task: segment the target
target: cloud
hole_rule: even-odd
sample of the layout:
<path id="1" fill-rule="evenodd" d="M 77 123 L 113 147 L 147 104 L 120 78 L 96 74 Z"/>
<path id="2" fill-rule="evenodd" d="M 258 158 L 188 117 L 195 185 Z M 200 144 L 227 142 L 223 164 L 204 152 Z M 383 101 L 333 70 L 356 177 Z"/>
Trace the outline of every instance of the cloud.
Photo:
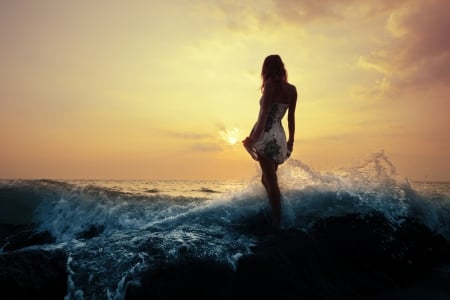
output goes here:
<path id="1" fill-rule="evenodd" d="M 303 0 L 297 1 L 291 0 L 289 1 L 275 1 L 274 13 L 282 20 L 291 22 L 304 24 L 316 20 L 328 19 L 335 20 L 342 18 L 337 8 L 342 4 L 348 2 L 353 2 L 353 0 L 337 1 L 332 1 L 328 0 L 322 1 L 309 1 Z"/>
<path id="2" fill-rule="evenodd" d="M 173 137 L 178 139 L 193 140 L 199 140 L 208 139 L 212 138 L 212 135 L 203 133 L 188 132 L 184 132 L 174 131 L 164 130 L 163 132 L 165 135 Z"/>
<path id="3" fill-rule="evenodd" d="M 399 0 L 395 1 L 387 0 L 372 1 L 350 0 L 323 0 L 319 1 L 303 0 L 259 0 L 237 1 L 218 0 L 213 2 L 208 1 L 205 8 L 215 12 L 214 16 L 224 22 L 230 29 L 240 31 L 250 31 L 256 29 L 264 29 L 278 27 L 283 24 L 306 25 L 311 22 L 336 21 L 357 17 L 361 18 L 374 17 L 386 13 L 399 6 L 408 0 Z"/>
<path id="4" fill-rule="evenodd" d="M 450 35 L 450 19 L 447 14 L 450 9 L 450 1 L 429 0 L 431 1 L 424 1 L 406 2 L 404 6 L 391 12 L 386 28 L 390 36 L 386 39 L 382 48 L 375 51 L 366 56 L 360 58 L 358 65 L 363 68 L 374 70 L 383 75 L 382 81 L 384 90 L 388 83 L 390 92 L 397 92 L 405 89 L 433 87 L 437 85 L 448 85 L 450 81 L 450 39 L 446 38 Z M 374 88 L 383 93 L 381 84 Z"/>
<path id="5" fill-rule="evenodd" d="M 253 0 L 245 1 L 236 1 L 218 0 L 214 2 L 210 1 L 203 3 L 203 13 L 209 10 L 209 15 L 225 25 L 229 29 L 233 32 L 246 33 L 252 33 L 256 31 L 269 31 L 282 25 L 288 23 L 294 23 L 297 25 L 307 23 L 313 20 L 327 18 L 335 19 L 337 16 L 330 5 L 325 5 L 316 1 L 293 1 L 289 0 L 283 1 Z M 327 4 L 334 3 L 333 1 L 325 1 Z"/>
<path id="6" fill-rule="evenodd" d="M 192 145 L 190 149 L 195 151 L 196 152 L 218 152 L 223 150 L 221 146 L 219 144 L 215 143 L 196 143 Z"/>
<path id="7" fill-rule="evenodd" d="M 351 18 L 372 18 L 391 11 L 399 6 L 408 0 L 398 0 L 394 1 L 388 0 L 382 0 L 376 1 L 368 0 L 364 1 L 360 0 L 323 0 L 319 1 L 303 0 L 279 0 L 274 2 L 274 13 L 282 20 L 298 24 L 305 24 L 316 21 L 342 21 Z"/>
<path id="8" fill-rule="evenodd" d="M 188 151 L 201 152 L 218 152 L 224 150 L 219 143 L 214 141 L 218 139 L 211 134 L 191 132 L 185 131 L 184 132 L 180 131 L 175 131 L 166 130 L 162 131 L 165 135 L 170 137 L 187 141 L 187 145 Z"/>

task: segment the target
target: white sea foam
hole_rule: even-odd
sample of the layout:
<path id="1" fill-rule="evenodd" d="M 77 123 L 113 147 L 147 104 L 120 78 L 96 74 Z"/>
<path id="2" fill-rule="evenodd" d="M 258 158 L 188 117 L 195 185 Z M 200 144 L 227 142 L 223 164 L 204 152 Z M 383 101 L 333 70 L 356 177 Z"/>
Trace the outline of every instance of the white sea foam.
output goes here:
<path id="1" fill-rule="evenodd" d="M 235 266 L 240 257 L 251 252 L 251 247 L 257 242 L 253 233 L 255 227 L 270 223 L 270 208 L 266 193 L 260 182 L 260 173 L 253 178 L 241 181 L 72 181 L 0 181 L 0 194 L 6 199 L 12 199 L 25 204 L 24 216 L 18 215 L 13 219 L 37 224 L 39 230 L 51 232 L 59 248 L 64 248 L 71 258 L 68 264 L 70 290 L 67 299 L 88 298 L 103 298 L 107 290 L 110 299 L 123 298 L 126 287 L 135 281 L 134 275 L 160 261 L 168 261 L 183 257 L 209 257 Z M 356 214 L 364 216 L 375 212 L 384 215 L 393 227 L 400 225 L 407 218 L 416 218 L 434 231 L 450 239 L 450 206 L 449 183 L 434 184 L 420 183 L 420 189 L 416 185 L 397 178 L 395 167 L 382 151 L 372 155 L 360 164 L 337 170 L 317 171 L 300 161 L 291 159 L 279 168 L 279 179 L 282 196 L 283 227 L 308 231 L 315 223 L 323 218 Z M 3 208 L 14 206 L 14 202 L 0 201 Z"/>

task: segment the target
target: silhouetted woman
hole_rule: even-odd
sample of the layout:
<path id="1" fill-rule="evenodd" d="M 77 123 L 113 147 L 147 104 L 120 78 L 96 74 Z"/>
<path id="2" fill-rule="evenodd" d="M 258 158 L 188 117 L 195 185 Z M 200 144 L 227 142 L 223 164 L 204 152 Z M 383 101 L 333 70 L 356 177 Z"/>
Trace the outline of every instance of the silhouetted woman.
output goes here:
<path id="1" fill-rule="evenodd" d="M 243 142 L 246 149 L 254 159 L 259 162 L 262 172 L 262 183 L 267 192 L 272 210 L 273 216 L 273 225 L 276 229 L 280 228 L 281 218 L 281 197 L 277 175 L 277 168 L 281 164 L 288 158 L 293 150 L 295 127 L 295 111 L 297 99 L 297 92 L 295 86 L 287 82 L 287 73 L 280 55 L 270 55 L 265 58 L 262 68 L 261 76 L 262 82 L 262 96 L 260 100 L 260 108 L 257 121 L 248 137 Z M 288 110 L 288 123 L 289 135 L 287 140 L 281 121 L 284 116 Z"/>

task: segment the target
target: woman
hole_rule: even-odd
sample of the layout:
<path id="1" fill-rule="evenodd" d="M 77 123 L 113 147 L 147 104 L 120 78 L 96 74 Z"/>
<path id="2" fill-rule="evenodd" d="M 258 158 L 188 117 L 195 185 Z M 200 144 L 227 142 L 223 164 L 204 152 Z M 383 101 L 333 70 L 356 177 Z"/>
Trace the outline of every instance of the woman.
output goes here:
<path id="1" fill-rule="evenodd" d="M 262 96 L 260 100 L 260 109 L 257 121 L 248 137 L 243 142 L 245 148 L 255 160 L 259 162 L 262 172 L 262 183 L 265 188 L 268 195 L 273 215 L 273 227 L 279 230 L 281 221 L 281 196 L 277 176 L 277 167 L 281 164 L 288 158 L 293 150 L 295 127 L 295 111 L 297 99 L 297 92 L 295 86 L 287 82 L 287 74 L 284 64 L 279 55 L 270 55 L 265 58 L 262 68 L 261 76 L 262 80 Z M 286 136 L 281 121 L 284 116 L 288 110 L 288 122 L 289 136 L 286 142 Z"/>

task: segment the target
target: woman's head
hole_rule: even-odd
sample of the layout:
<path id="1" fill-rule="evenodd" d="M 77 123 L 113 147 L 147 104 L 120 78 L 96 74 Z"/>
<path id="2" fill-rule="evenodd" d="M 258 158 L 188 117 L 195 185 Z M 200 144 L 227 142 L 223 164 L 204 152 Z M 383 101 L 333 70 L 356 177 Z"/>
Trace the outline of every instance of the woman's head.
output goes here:
<path id="1" fill-rule="evenodd" d="M 261 73 L 262 83 L 262 87 L 263 89 L 265 84 L 268 80 L 281 81 L 287 81 L 287 72 L 284 66 L 284 64 L 280 56 L 275 54 L 276 55 L 270 55 L 266 57 L 263 64 Z"/>

